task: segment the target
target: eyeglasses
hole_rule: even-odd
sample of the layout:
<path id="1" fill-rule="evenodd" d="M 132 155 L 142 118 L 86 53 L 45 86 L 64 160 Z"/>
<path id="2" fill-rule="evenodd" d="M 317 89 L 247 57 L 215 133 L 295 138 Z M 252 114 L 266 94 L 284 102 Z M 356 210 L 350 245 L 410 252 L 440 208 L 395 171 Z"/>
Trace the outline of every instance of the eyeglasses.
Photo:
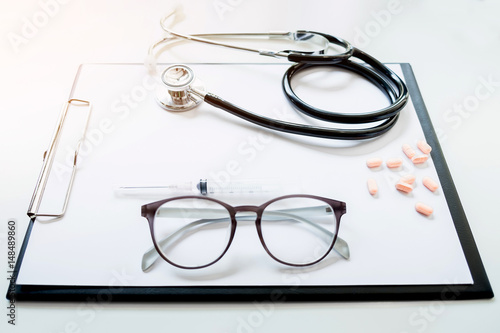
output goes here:
<path id="1" fill-rule="evenodd" d="M 209 266 L 220 260 L 230 247 L 236 231 L 237 222 L 254 221 L 260 241 L 267 253 L 277 262 L 291 266 L 307 266 L 315 264 L 324 259 L 334 248 L 344 259 L 349 259 L 349 249 L 347 243 L 337 236 L 342 215 L 346 213 L 346 204 L 340 201 L 312 195 L 286 195 L 271 200 L 259 206 L 244 205 L 234 207 L 215 199 L 207 197 L 189 196 L 176 197 L 147 204 L 142 206 L 142 216 L 148 220 L 154 246 L 143 255 L 142 270 L 146 271 L 161 257 L 169 263 L 177 267 L 187 269 L 197 269 Z"/>

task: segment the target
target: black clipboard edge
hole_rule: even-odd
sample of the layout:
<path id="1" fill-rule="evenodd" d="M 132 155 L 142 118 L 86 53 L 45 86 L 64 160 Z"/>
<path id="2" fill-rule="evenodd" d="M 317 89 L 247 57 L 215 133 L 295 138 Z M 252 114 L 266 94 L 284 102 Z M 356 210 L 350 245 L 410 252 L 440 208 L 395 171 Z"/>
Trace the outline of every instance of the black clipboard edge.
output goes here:
<path id="1" fill-rule="evenodd" d="M 20 287 L 17 283 L 17 279 L 19 271 L 21 267 L 24 256 L 29 240 L 35 219 L 36 218 L 32 218 L 29 222 L 18 256 L 16 262 L 12 277 L 10 280 L 9 285 L 6 296 L 10 301 L 17 300 L 20 292 Z"/>
<path id="2" fill-rule="evenodd" d="M 457 192 L 419 89 L 411 66 L 407 63 L 400 63 L 401 67 L 416 111 L 427 141 L 433 148 L 431 154 L 442 185 L 443 189 L 474 283 L 470 285 L 451 284 L 447 285 L 387 285 L 365 286 L 261 286 L 193 287 L 125 287 L 111 288 L 107 286 L 59 286 L 37 285 L 18 285 L 16 280 L 35 220 L 30 220 L 19 254 L 14 273 L 14 277 L 10 282 L 6 297 L 10 300 L 23 301 L 62 301 L 79 302 L 83 301 L 104 303 L 115 302 L 223 302 L 272 301 L 276 302 L 323 301 L 388 301 L 433 300 L 449 301 L 454 300 L 488 299 L 494 297 L 493 292 Z M 74 86 L 82 69 L 80 65 Z"/>
<path id="3" fill-rule="evenodd" d="M 433 148 L 431 155 L 434 162 L 451 215 L 466 259 L 474 282 L 473 289 L 479 293 L 487 295 L 485 298 L 490 298 L 494 297 L 493 291 L 488 278 L 484 267 L 464 210 L 447 164 L 427 110 L 410 64 L 406 63 L 401 65 L 411 97 L 413 103 L 423 130 L 426 140 Z M 412 80 L 408 79 L 411 76 Z"/>
<path id="4" fill-rule="evenodd" d="M 25 285 L 16 287 L 16 301 L 96 302 L 100 303 L 123 302 L 267 302 L 279 303 L 286 302 L 379 301 L 408 301 L 427 300 L 442 301 L 484 299 L 491 298 L 491 293 L 471 285 L 425 285 L 421 286 L 407 285 L 365 286 L 341 286 L 337 287 L 327 286 L 311 286 L 297 287 L 273 286 L 258 287 L 250 286 L 210 287 L 133 287 L 83 286 L 53 286 Z"/>

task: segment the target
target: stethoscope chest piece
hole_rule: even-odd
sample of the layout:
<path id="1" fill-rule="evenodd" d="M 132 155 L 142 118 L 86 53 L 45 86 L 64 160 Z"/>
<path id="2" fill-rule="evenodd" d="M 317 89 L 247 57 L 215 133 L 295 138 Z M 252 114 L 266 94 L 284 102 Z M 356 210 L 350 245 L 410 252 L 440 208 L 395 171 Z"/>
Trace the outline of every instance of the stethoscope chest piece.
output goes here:
<path id="1" fill-rule="evenodd" d="M 200 104 L 203 100 L 195 94 L 191 94 L 190 91 L 191 87 L 196 87 L 197 90 L 205 90 L 202 84 L 196 77 L 192 69 L 184 65 L 176 64 L 168 67 L 161 73 L 161 82 L 156 92 L 156 98 L 159 104 L 165 109 L 169 111 L 178 111 L 176 112 L 191 110 Z"/>

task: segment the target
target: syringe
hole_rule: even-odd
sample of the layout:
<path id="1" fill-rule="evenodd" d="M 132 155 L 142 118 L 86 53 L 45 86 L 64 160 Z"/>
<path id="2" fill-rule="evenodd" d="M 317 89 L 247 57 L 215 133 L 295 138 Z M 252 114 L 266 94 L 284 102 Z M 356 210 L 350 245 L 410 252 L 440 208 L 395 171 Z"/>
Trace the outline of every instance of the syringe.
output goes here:
<path id="1" fill-rule="evenodd" d="M 198 181 L 190 181 L 151 186 L 120 186 L 115 188 L 115 193 L 120 196 L 157 196 L 177 194 L 200 194 L 205 195 L 228 194 L 241 194 L 264 193 L 269 193 L 278 192 L 281 186 L 279 181 L 272 179 L 247 179 L 227 181 L 218 181 L 210 179 L 201 179 Z"/>

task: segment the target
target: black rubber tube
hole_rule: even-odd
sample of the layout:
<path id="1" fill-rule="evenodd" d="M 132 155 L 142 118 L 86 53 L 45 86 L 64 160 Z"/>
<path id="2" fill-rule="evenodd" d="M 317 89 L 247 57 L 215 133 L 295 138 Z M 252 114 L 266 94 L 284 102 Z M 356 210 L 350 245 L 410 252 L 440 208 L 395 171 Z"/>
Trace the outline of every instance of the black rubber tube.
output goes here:
<path id="1" fill-rule="evenodd" d="M 388 119 L 381 124 L 375 127 L 363 129 L 344 129 L 321 127 L 291 123 L 266 117 L 255 114 L 226 101 L 215 95 L 208 93 L 204 99 L 208 104 L 226 111 L 245 120 L 260 126 L 274 130 L 289 133 L 314 137 L 331 139 L 354 140 L 368 139 L 376 137 L 386 132 L 395 125 L 399 114 Z"/>
<path id="2" fill-rule="evenodd" d="M 401 111 L 408 101 L 409 95 L 407 87 L 400 77 L 382 63 L 366 53 L 351 46 L 348 42 L 333 36 L 315 32 L 303 31 L 305 33 L 312 33 L 319 34 L 328 39 L 329 42 L 343 47 L 347 50 L 337 56 L 331 55 L 291 54 L 287 59 L 298 62 L 291 66 L 285 73 L 282 80 L 282 87 L 286 96 L 294 107 L 299 111 L 307 115 L 320 120 L 337 123 L 366 125 L 375 122 L 382 122 L 374 126 L 352 129 L 332 128 L 292 123 L 262 116 L 255 114 L 226 101 L 219 97 L 209 93 L 204 98 L 205 102 L 255 124 L 274 130 L 295 134 L 316 137 L 332 139 L 352 140 L 369 139 L 382 135 L 395 125 Z M 303 101 L 296 95 L 291 86 L 293 76 L 304 70 L 321 66 L 342 68 L 360 75 L 376 86 L 387 96 L 391 103 L 388 107 L 378 110 L 361 113 L 345 113 L 319 109 Z M 359 61 L 351 61 L 355 58 Z"/>

